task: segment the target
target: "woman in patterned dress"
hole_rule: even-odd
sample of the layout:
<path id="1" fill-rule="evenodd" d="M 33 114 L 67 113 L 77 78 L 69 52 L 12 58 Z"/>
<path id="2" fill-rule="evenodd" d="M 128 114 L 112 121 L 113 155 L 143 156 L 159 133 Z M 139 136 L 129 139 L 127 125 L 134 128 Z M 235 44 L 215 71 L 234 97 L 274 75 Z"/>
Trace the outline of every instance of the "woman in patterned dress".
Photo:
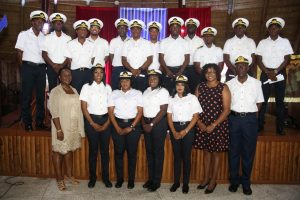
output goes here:
<path id="1" fill-rule="evenodd" d="M 227 86 L 220 82 L 220 68 L 215 64 L 206 64 L 203 68 L 203 74 L 205 77 L 205 82 L 199 84 L 195 93 L 204 111 L 199 115 L 199 119 L 197 123 L 197 130 L 195 135 L 194 148 L 204 150 L 204 181 L 196 188 L 201 189 L 206 188 L 205 193 L 208 194 L 213 192 L 216 186 L 216 179 L 218 174 L 220 159 L 220 152 L 228 151 L 229 139 L 229 133 L 227 117 L 230 112 L 230 92 Z"/>

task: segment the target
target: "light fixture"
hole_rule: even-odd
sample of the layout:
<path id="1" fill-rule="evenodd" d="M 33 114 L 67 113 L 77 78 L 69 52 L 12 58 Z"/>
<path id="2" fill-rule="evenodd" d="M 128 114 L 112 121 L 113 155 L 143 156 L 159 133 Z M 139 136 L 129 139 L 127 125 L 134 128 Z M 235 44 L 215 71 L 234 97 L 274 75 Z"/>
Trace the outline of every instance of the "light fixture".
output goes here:
<path id="1" fill-rule="evenodd" d="M 90 5 L 90 1 L 92 0 L 86 0 L 86 4 L 89 5 Z"/>
<path id="2" fill-rule="evenodd" d="M 59 0 L 54 0 L 54 4 L 57 5 L 58 1 Z"/>
<path id="3" fill-rule="evenodd" d="M 23 8 L 25 4 L 25 0 L 21 0 L 21 4 Z"/>

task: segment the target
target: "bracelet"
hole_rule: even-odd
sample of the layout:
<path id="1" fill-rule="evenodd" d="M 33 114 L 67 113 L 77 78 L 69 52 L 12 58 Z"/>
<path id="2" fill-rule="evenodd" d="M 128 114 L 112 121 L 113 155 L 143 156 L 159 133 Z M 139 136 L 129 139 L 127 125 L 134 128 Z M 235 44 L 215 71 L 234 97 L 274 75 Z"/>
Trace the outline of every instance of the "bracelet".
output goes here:
<path id="1" fill-rule="evenodd" d="M 55 132 L 59 133 L 63 131 L 62 130 L 60 129 Z"/>

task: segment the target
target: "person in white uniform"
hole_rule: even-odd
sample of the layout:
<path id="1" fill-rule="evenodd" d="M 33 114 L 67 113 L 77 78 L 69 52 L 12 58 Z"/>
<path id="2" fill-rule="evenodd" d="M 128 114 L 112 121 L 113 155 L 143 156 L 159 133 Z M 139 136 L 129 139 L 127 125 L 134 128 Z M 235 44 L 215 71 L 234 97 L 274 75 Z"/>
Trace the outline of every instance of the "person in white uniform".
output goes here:
<path id="1" fill-rule="evenodd" d="M 261 79 L 265 102 L 262 104 L 262 108 L 259 114 L 259 130 L 263 130 L 265 121 L 265 115 L 267 108 L 268 100 L 271 92 L 271 88 L 274 87 L 275 91 L 276 109 L 277 118 L 276 121 L 276 133 L 280 135 L 284 135 L 284 122 L 285 118 L 284 107 L 284 102 L 286 82 L 286 67 L 289 63 L 290 59 L 290 55 L 294 53 L 290 43 L 288 39 L 280 37 L 280 32 L 284 26 L 286 22 L 281 18 L 275 17 L 270 19 L 266 22 L 266 26 L 268 30 L 269 37 L 260 41 L 258 45 L 256 53 L 259 67 L 262 70 Z M 263 84 L 268 80 L 269 79 L 276 82 L 278 74 L 284 77 L 284 80 L 270 84 L 270 83 Z"/>
<path id="2" fill-rule="evenodd" d="M 62 30 L 65 23 L 66 23 L 67 19 L 65 15 L 61 13 L 54 13 L 50 15 L 49 19 L 52 23 L 54 29 L 55 30 L 48 35 L 47 35 L 43 46 L 42 47 L 42 54 L 43 58 L 47 64 L 47 73 L 49 88 L 49 92 L 55 87 L 58 85 L 58 72 L 61 68 L 67 64 L 67 61 L 65 55 L 64 57 L 64 52 L 66 48 L 68 42 L 71 41 L 71 37 L 63 32 Z"/>
<path id="3" fill-rule="evenodd" d="M 118 32 L 118 36 L 110 41 L 110 46 L 109 51 L 110 59 L 112 63 L 111 83 L 112 88 L 113 90 L 118 89 L 119 89 L 119 75 L 122 71 L 126 70 L 125 69 L 122 63 L 122 48 L 124 44 L 129 38 L 127 35 L 129 23 L 128 19 L 120 18 L 115 21 L 115 28 L 116 26 Z"/>
<path id="4" fill-rule="evenodd" d="M 224 57 L 224 61 L 228 69 L 226 73 L 226 81 L 230 80 L 236 76 L 236 71 L 234 63 L 235 63 L 235 59 L 238 55 L 243 54 L 248 56 L 249 58 L 250 65 L 249 66 L 250 72 L 249 76 L 250 75 L 254 74 L 250 71 L 255 71 L 256 67 L 255 60 L 255 55 L 256 45 L 253 39 L 250 38 L 245 35 L 247 27 L 249 26 L 249 22 L 247 19 L 243 18 L 238 18 L 233 21 L 232 26 L 234 30 L 235 36 L 227 40 L 224 45 L 223 51 Z"/>
<path id="5" fill-rule="evenodd" d="M 189 80 L 189 86 L 192 93 L 195 91 L 196 87 L 199 83 L 199 79 L 200 79 L 194 66 L 194 55 L 197 49 L 198 49 L 204 45 L 204 43 L 203 39 L 196 35 L 197 28 L 200 26 L 200 22 L 198 19 L 194 18 L 190 18 L 185 21 L 185 25 L 187 29 L 187 34 L 184 38 L 188 43 L 190 54 L 190 58 L 189 63 L 185 71 L 185 73 Z"/>
<path id="6" fill-rule="evenodd" d="M 196 122 L 198 121 L 199 115 L 202 111 L 200 104 L 196 96 L 190 93 L 188 87 L 188 79 L 185 75 L 181 75 L 176 78 L 176 92 L 173 93 L 172 98 L 170 98 L 168 107 L 167 112 L 167 118 L 169 127 L 171 131 L 170 135 L 173 149 L 174 161 L 174 182 L 169 191 L 174 192 L 180 187 L 181 163 L 183 163 L 183 183 L 182 192 L 185 194 L 189 192 L 189 183 L 191 167 L 191 157 L 192 145 L 194 141 L 195 127 Z"/>
<path id="7" fill-rule="evenodd" d="M 143 21 L 136 19 L 130 21 L 130 27 L 132 35 L 132 38 L 125 42 L 122 51 L 122 63 L 127 70 L 133 74 L 133 88 L 134 88 L 143 92 L 147 87 L 147 76 L 146 78 L 148 68 L 152 62 L 153 58 L 151 49 L 150 42 L 146 40 L 141 37 L 141 31 L 146 27 Z"/>
<path id="8" fill-rule="evenodd" d="M 148 70 L 155 69 L 160 69 L 159 56 L 159 47 L 160 43 L 158 40 L 159 32 L 161 31 L 162 27 L 162 25 L 158 22 L 154 21 L 147 23 L 147 28 L 149 32 L 150 36 L 150 44 L 153 57 L 153 60 L 148 69 Z"/>
<path id="9" fill-rule="evenodd" d="M 37 129 L 45 129 L 44 120 L 45 113 L 44 112 L 44 101 L 46 81 L 46 65 L 44 60 L 42 57 L 42 52 L 41 48 L 44 42 L 45 38 L 42 32 L 41 33 L 44 23 L 49 19 L 46 13 L 39 10 L 30 12 L 31 28 L 25 31 L 19 33 L 15 47 L 17 51 L 17 59 L 18 63 L 21 68 L 22 93 L 21 110 L 21 118 L 24 124 L 25 131 L 32 131 L 33 129 L 32 125 L 31 106 L 32 94 L 35 89 L 36 93 L 36 117 L 35 121 Z"/>
<path id="10" fill-rule="evenodd" d="M 124 181 L 123 170 L 123 159 L 125 150 L 127 151 L 128 165 L 128 182 L 127 189 L 133 189 L 134 187 L 136 164 L 138 143 L 140 138 L 141 130 L 141 125 L 140 121 L 142 117 L 143 113 L 143 101 L 141 92 L 131 87 L 133 74 L 131 72 L 125 71 L 120 73 L 120 83 L 121 87 L 120 90 L 114 90 L 109 98 L 108 109 L 110 119 L 113 126 L 112 132 L 112 136 L 114 144 L 115 168 L 116 168 L 117 180 L 115 187 L 118 188 L 122 187 Z"/>
<path id="11" fill-rule="evenodd" d="M 176 17 L 171 17 L 168 21 L 170 28 L 170 36 L 162 40 L 160 44 L 159 53 L 159 59 L 164 75 L 164 84 L 167 90 L 171 93 L 175 90 L 175 80 L 176 76 L 179 76 L 183 74 L 185 69 L 189 63 L 190 55 L 188 44 L 189 43 L 180 36 L 181 30 L 181 26 L 183 26 L 184 22 L 180 17 L 174 16 Z"/>
<path id="12" fill-rule="evenodd" d="M 220 71 L 222 71 L 223 65 L 223 52 L 221 48 L 214 45 L 214 41 L 215 37 L 217 34 L 217 30 L 213 27 L 205 27 L 201 32 L 201 36 L 203 37 L 204 41 L 205 44 L 201 47 L 197 49 L 194 55 L 194 64 L 197 74 L 201 75 L 199 79 L 199 83 L 200 82 L 206 81 L 205 80 L 204 74 L 201 73 L 203 66 L 207 64 L 215 64 L 219 66 Z"/>
<path id="13" fill-rule="evenodd" d="M 111 94 L 112 90 L 110 86 L 105 83 L 105 69 L 103 65 L 98 62 L 91 70 L 91 77 L 89 83 L 85 84 L 82 88 L 80 95 L 81 104 L 82 112 L 84 116 L 85 120 L 84 121 L 86 134 L 88 139 L 89 147 L 89 180 L 88 187 L 92 189 L 95 185 L 97 179 L 96 172 L 98 150 L 100 145 L 101 163 L 101 168 L 102 180 L 105 186 L 108 188 L 112 187 L 112 184 L 109 179 L 109 147 L 111 132 L 110 125 L 110 121 L 108 115 L 108 99 Z"/>
<path id="14" fill-rule="evenodd" d="M 142 186 L 148 189 L 148 191 L 153 192 L 157 190 L 160 186 L 162 176 L 164 157 L 164 145 L 168 127 L 166 117 L 166 113 L 168 105 L 169 96 L 169 92 L 162 86 L 162 74 L 160 70 L 156 69 L 152 69 L 148 71 L 148 81 L 149 87 L 144 91 L 143 96 L 143 117 L 142 121 L 144 133 L 144 137 L 146 149 L 148 165 L 148 178 L 147 182 Z"/>

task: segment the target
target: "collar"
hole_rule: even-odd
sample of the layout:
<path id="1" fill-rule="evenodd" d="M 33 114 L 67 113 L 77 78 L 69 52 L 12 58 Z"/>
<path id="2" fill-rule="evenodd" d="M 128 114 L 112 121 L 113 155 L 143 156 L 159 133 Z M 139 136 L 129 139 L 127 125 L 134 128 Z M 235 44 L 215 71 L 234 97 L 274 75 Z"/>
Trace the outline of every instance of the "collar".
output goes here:
<path id="1" fill-rule="evenodd" d="M 270 36 L 267 38 L 267 39 L 271 41 L 276 42 L 282 39 L 281 38 L 278 34 L 278 36 L 276 40 L 272 40 Z"/>
<path id="2" fill-rule="evenodd" d="M 129 40 L 131 38 L 127 36 L 126 37 L 124 41 L 123 41 L 121 37 L 119 35 L 117 38 L 122 41 L 124 42 Z"/>
<path id="3" fill-rule="evenodd" d="M 94 80 L 91 86 L 95 87 L 100 86 L 98 87 L 103 87 L 104 86 L 103 82 L 100 82 L 100 84 L 97 84 Z"/>
<path id="4" fill-rule="evenodd" d="M 235 39 L 242 40 L 247 38 L 248 37 L 244 34 L 245 35 L 241 38 L 240 38 L 235 35 L 234 38 Z"/>
<path id="5" fill-rule="evenodd" d="M 180 35 L 175 39 L 171 36 L 171 35 L 170 33 L 169 38 L 173 40 L 179 40 L 183 39 Z"/>

